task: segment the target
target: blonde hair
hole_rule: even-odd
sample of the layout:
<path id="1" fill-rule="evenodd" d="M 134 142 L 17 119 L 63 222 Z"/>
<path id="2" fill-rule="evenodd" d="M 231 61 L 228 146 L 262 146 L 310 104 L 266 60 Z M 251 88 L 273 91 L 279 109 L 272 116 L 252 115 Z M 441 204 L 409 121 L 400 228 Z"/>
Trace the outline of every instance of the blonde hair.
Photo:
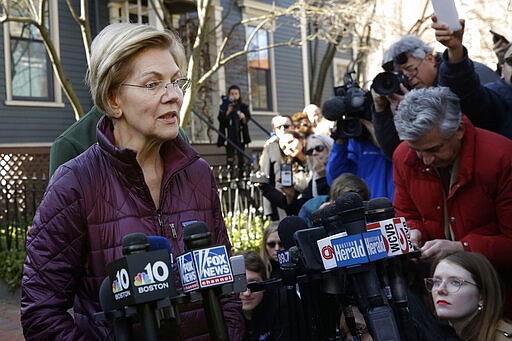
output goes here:
<path id="1" fill-rule="evenodd" d="M 265 230 L 264 230 L 260 248 L 260 255 L 265 265 L 267 273 L 267 278 L 270 278 L 270 275 L 272 271 L 272 266 L 270 260 L 270 256 L 267 251 L 266 244 L 268 239 L 271 233 L 278 232 L 278 222 L 276 221 L 271 221 Z"/>
<path id="2" fill-rule="evenodd" d="M 131 62 L 133 58 L 146 49 L 153 48 L 169 50 L 183 75 L 186 65 L 186 59 L 184 49 L 178 36 L 169 30 L 159 30 L 149 25 L 125 23 L 116 23 L 107 26 L 96 36 L 91 45 L 91 58 L 90 67 L 86 76 L 86 82 L 89 86 L 94 103 L 104 114 L 110 114 L 110 108 L 109 99 L 115 89 L 129 76 L 131 69 Z"/>

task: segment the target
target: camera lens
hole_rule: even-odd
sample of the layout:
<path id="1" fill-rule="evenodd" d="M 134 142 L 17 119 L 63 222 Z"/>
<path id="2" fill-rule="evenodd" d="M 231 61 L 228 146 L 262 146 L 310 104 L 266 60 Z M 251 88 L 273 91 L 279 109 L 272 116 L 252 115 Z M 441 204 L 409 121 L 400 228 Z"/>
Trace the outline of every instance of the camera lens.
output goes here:
<path id="1" fill-rule="evenodd" d="M 397 75 L 392 72 L 382 72 L 375 77 L 373 81 L 372 87 L 379 95 L 384 96 L 390 95 L 394 93 L 398 93 L 400 90 L 400 80 Z"/>
<path id="2" fill-rule="evenodd" d="M 346 117 L 340 122 L 341 124 L 341 132 L 347 137 L 357 137 L 361 135 L 362 133 L 362 125 L 358 117 Z"/>

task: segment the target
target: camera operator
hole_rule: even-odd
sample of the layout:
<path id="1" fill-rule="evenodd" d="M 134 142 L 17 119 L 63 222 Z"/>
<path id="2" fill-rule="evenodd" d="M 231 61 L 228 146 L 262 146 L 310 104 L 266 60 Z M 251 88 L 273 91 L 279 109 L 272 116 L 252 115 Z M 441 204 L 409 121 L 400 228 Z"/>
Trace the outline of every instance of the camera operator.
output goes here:
<path id="1" fill-rule="evenodd" d="M 240 88 L 236 85 L 231 85 L 228 90 L 228 96 L 223 96 L 221 103 L 218 117 L 219 123 L 219 129 L 227 138 L 241 149 L 244 150 L 246 145 L 250 143 L 251 141 L 248 128 L 248 121 L 250 120 L 251 116 L 248 105 L 243 102 Z M 228 165 L 235 165 L 235 151 L 237 158 L 237 164 L 241 172 L 243 170 L 244 158 L 230 143 L 225 141 L 223 137 L 219 135 L 217 143 L 217 147 L 226 146 L 226 161 Z"/>
<path id="2" fill-rule="evenodd" d="M 329 155 L 329 160 L 326 167 L 326 175 L 329 186 L 341 173 L 350 172 L 365 180 L 369 186 L 372 198 L 383 197 L 393 198 L 394 187 L 392 179 L 392 162 L 381 150 L 374 134 L 373 124 L 370 120 L 371 114 L 370 108 L 371 104 L 371 98 L 369 92 L 360 88 L 356 81 L 352 78 L 353 71 L 345 74 L 343 86 L 335 88 L 336 96 L 323 103 L 323 113 L 326 118 L 336 122 L 331 135 L 335 142 Z"/>
<path id="3" fill-rule="evenodd" d="M 465 20 L 459 20 L 462 28 L 454 33 L 445 25 L 437 23 L 437 18 L 432 16 L 432 26 L 435 30 L 436 39 L 448 48 L 443 54 L 443 62 L 440 69 L 440 83 L 448 87 L 461 98 L 461 111 L 469 117 L 473 124 L 479 127 L 493 131 L 512 139 L 512 44 L 508 44 L 504 50 L 503 58 L 500 62 L 501 78 L 485 85 L 480 84 L 478 76 L 473 67 L 473 62 L 468 56 L 468 51 L 463 45 L 463 39 L 465 24 Z"/>
<path id="4" fill-rule="evenodd" d="M 360 121 L 363 127 L 363 131 L 360 136 L 352 137 L 343 136 L 342 132 L 335 133 L 336 138 L 332 148 L 326 168 L 326 172 L 328 183 L 331 184 L 340 174 L 348 172 L 352 173 L 365 180 L 369 187 L 372 198 L 381 197 L 387 197 L 393 201 L 394 186 L 392 176 L 392 161 L 384 155 L 377 142 L 375 136 L 372 122 L 361 117 Z"/>
<path id="5" fill-rule="evenodd" d="M 391 158 L 394 151 L 400 142 L 401 142 L 396 131 L 393 120 L 394 114 L 399 104 L 403 99 L 405 94 L 412 88 L 416 89 L 437 86 L 439 82 L 439 68 L 442 62 L 442 57 L 440 53 L 435 53 L 432 47 L 428 45 L 419 38 L 412 35 L 408 35 L 403 37 L 392 45 L 384 55 L 382 68 L 387 72 L 397 71 L 406 77 L 398 77 L 400 80 L 399 89 L 395 92 L 391 94 L 381 95 L 375 88 L 375 79 L 372 88 L 373 105 L 372 108 L 372 120 L 375 130 L 375 135 L 384 154 Z M 481 84 L 496 80 L 497 76 L 491 69 L 480 63 L 475 63 L 475 71 L 479 76 Z"/>

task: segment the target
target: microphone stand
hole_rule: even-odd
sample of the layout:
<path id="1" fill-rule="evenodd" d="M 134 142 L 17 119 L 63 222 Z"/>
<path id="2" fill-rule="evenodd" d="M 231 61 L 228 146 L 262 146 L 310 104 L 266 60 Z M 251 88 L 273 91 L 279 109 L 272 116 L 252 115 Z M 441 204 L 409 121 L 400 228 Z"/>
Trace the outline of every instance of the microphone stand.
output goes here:
<path id="1" fill-rule="evenodd" d="M 285 287 L 286 291 L 287 301 L 287 313 L 289 336 L 289 340 L 297 340 L 299 339 L 297 327 L 297 317 L 298 309 L 296 287 L 296 277 L 297 265 L 292 263 L 281 264 L 282 276 L 282 282 Z"/>
<path id="2" fill-rule="evenodd" d="M 200 290 L 203 301 L 203 305 L 211 340 L 216 341 L 229 341 L 229 336 L 223 313 L 217 293 L 216 288 L 212 287 Z M 184 235 L 184 241 L 188 250 L 193 250 L 197 248 L 204 248 L 210 246 L 211 242 L 211 236 L 207 229 L 206 225 L 202 224 L 207 231 L 190 235 Z M 194 224 L 200 224 L 198 222 Z"/>

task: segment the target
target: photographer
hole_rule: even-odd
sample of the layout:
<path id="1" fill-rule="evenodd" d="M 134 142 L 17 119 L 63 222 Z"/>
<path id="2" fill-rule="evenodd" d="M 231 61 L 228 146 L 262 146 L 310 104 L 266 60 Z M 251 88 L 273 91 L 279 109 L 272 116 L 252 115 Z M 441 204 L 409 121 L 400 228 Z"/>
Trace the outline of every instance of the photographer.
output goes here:
<path id="1" fill-rule="evenodd" d="M 385 155 L 391 158 L 397 146 L 401 142 L 396 131 L 393 120 L 394 114 L 399 104 L 403 99 L 405 94 L 411 89 L 426 88 L 439 85 L 439 68 L 442 62 L 442 57 L 440 53 L 435 53 L 432 47 L 423 42 L 420 38 L 412 35 L 408 35 L 403 37 L 392 45 L 384 55 L 382 68 L 389 73 L 394 71 L 404 76 L 395 76 L 400 79 L 399 90 L 390 94 L 382 94 L 375 90 L 375 79 L 372 88 L 373 105 L 372 108 L 372 120 L 375 130 L 375 135 Z M 475 71 L 479 76 L 480 82 L 483 84 L 497 79 L 497 75 L 489 68 L 484 65 L 479 63 L 474 63 Z"/>
<path id="2" fill-rule="evenodd" d="M 218 117 L 219 123 L 219 129 L 228 139 L 230 141 L 244 151 L 246 145 L 250 143 L 251 141 L 248 128 L 248 122 L 251 117 L 249 106 L 242 101 L 241 92 L 240 88 L 236 85 L 231 85 L 228 90 L 228 96 L 223 96 L 221 103 Z M 241 172 L 243 169 L 244 161 L 244 157 L 227 141 L 219 134 L 217 143 L 217 147 L 226 146 L 226 161 L 228 165 L 235 165 L 235 151 L 237 158 L 237 164 Z"/>
<path id="3" fill-rule="evenodd" d="M 445 25 L 437 23 L 437 18 L 432 16 L 432 27 L 435 31 L 436 39 L 448 48 L 443 54 L 443 63 L 440 69 L 440 83 L 447 86 L 460 97 L 462 110 L 476 126 L 493 131 L 512 139 L 512 44 L 508 44 L 503 50 L 503 57 L 500 62 L 501 78 L 484 86 L 480 82 L 473 66 L 474 62 L 468 57 L 468 51 L 463 45 L 463 39 L 465 24 L 465 20 L 459 20 L 462 28 L 454 33 Z"/>

